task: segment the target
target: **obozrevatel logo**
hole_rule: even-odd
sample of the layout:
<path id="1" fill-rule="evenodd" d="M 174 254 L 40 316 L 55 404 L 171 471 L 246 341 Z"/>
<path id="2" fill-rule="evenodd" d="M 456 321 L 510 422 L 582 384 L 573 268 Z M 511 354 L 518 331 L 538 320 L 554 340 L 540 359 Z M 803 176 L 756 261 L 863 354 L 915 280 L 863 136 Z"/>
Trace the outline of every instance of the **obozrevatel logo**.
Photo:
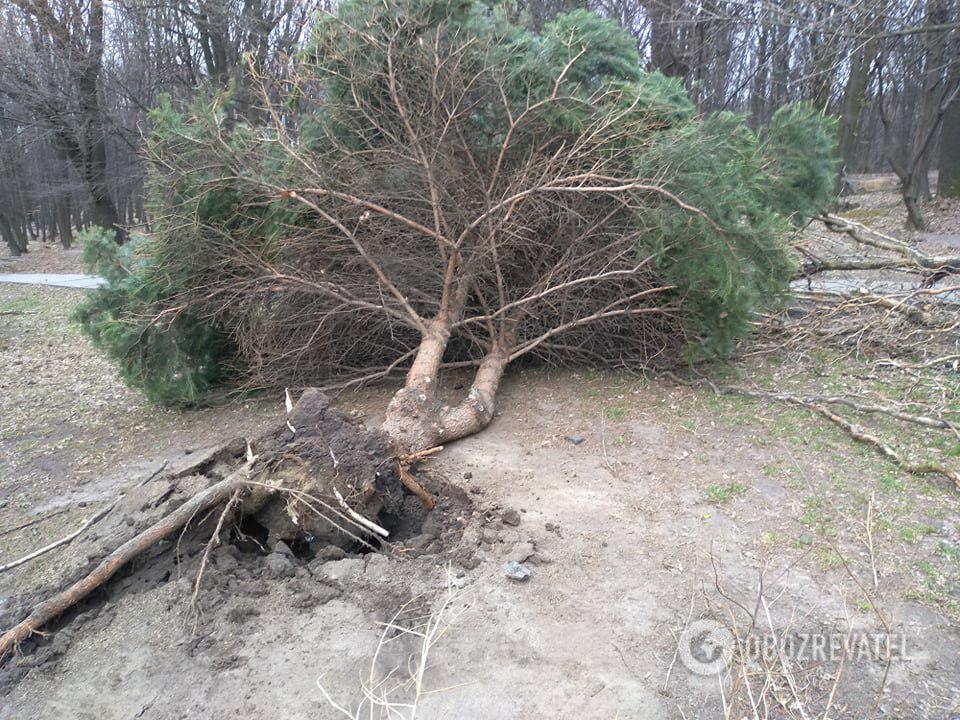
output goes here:
<path id="1" fill-rule="evenodd" d="M 680 661 L 690 671 L 699 675 L 713 675 L 724 670 L 728 667 L 733 656 L 735 642 L 731 630 L 715 620 L 703 619 L 691 623 L 681 635 L 678 649 Z"/>

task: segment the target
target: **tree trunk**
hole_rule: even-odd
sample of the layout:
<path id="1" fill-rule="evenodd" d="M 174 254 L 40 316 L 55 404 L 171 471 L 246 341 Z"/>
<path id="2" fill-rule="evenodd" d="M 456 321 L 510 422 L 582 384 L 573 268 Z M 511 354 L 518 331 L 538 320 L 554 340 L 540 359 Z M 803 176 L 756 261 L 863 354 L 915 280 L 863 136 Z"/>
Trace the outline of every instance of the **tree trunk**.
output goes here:
<path id="1" fill-rule="evenodd" d="M 949 106 L 945 114 L 941 130 L 939 160 L 938 183 L 938 196 L 943 197 L 960 197 L 960 99 L 955 98 Z M 960 82 L 960 70 L 956 70 L 954 74 L 958 77 L 953 85 Z"/>
<path id="2" fill-rule="evenodd" d="M 438 394 L 439 390 L 439 370 L 450 336 L 449 324 L 442 318 L 430 320 L 416 356 L 407 376 L 404 387 L 397 391 L 388 405 L 382 429 L 393 443 L 398 452 L 414 452 L 434 446 L 434 441 L 439 435 L 437 423 L 439 418 Z"/>
<path id="3" fill-rule="evenodd" d="M 907 212 L 907 220 L 909 227 L 918 230 L 923 231 L 927 229 L 927 224 L 919 203 L 919 197 L 921 193 L 919 181 L 916 186 L 912 191 L 905 188 L 902 192 L 905 205 Z"/>
<path id="4" fill-rule="evenodd" d="M 57 203 L 57 213 L 56 220 L 60 242 L 65 249 L 71 248 L 73 238 L 72 233 L 70 207 L 70 200 L 68 195 L 61 195 Z"/>
<path id="5" fill-rule="evenodd" d="M 387 408 L 381 429 L 399 454 L 415 453 L 476 433 L 488 425 L 493 418 L 496 394 L 504 371 L 510 359 L 511 346 L 507 343 L 494 342 L 492 347 L 480 363 L 470 390 L 464 399 L 454 407 L 441 407 L 439 399 L 439 372 L 450 337 L 450 314 L 430 320 L 404 385 L 392 398 Z M 451 315 L 459 316 L 459 309 Z"/>
<path id="6" fill-rule="evenodd" d="M 689 69 L 680 46 L 676 22 L 678 14 L 675 8 L 675 0 L 653 0 L 644 4 L 650 23 L 650 42 L 651 66 L 668 77 L 684 77 Z"/>
<path id="7" fill-rule="evenodd" d="M 838 150 L 842 163 L 838 173 L 835 190 L 838 196 L 843 188 L 843 181 L 849 170 L 857 149 L 861 116 L 866 97 L 866 90 L 869 68 L 877 53 L 877 40 L 871 40 L 860 50 L 851 56 L 850 73 L 845 87 L 839 127 Z"/>
<path id="8" fill-rule="evenodd" d="M 121 223 L 109 190 L 106 144 L 106 131 L 100 99 L 100 79 L 102 64 L 104 29 L 104 14 L 102 0 L 94 0 L 91 8 L 90 31 L 90 50 L 86 66 L 80 76 L 79 89 L 84 118 L 88 128 L 85 146 L 80 147 L 81 158 L 80 170 L 90 197 L 91 218 L 93 223 L 115 231 L 117 244 L 122 244 L 126 239 L 126 232 Z"/>
<path id="9" fill-rule="evenodd" d="M 28 247 L 7 217 L 0 215 L 0 235 L 6 243 L 10 251 L 13 256 L 19 256 L 26 252 Z"/>

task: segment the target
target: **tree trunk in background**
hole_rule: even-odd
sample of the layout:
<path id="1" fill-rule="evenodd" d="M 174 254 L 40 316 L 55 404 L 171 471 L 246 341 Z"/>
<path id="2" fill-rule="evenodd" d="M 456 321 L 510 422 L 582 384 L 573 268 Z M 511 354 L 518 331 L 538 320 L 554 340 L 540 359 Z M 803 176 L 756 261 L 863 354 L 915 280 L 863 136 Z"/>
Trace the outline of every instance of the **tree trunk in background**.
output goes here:
<path id="1" fill-rule="evenodd" d="M 862 111 L 865 105 L 867 81 L 870 66 L 877 55 L 877 40 L 871 40 L 861 49 L 852 54 L 850 60 L 850 70 L 845 88 L 839 126 L 838 153 L 841 159 L 841 166 L 838 172 L 835 188 L 837 196 L 841 192 L 844 180 L 857 149 Z"/>
<path id="2" fill-rule="evenodd" d="M 945 113 L 941 130 L 939 159 L 938 186 L 938 196 L 943 197 L 960 197 L 960 99 L 954 98 Z M 954 70 L 954 84 L 960 83 L 960 70 Z"/>
<path id="3" fill-rule="evenodd" d="M 126 230 L 120 222 L 114 202 L 110 195 L 106 143 L 106 132 L 103 110 L 100 103 L 100 80 L 104 47 L 104 12 L 102 0 L 93 0 L 89 24 L 89 44 L 87 64 L 79 78 L 79 88 L 83 118 L 87 128 L 85 148 L 82 143 L 77 143 L 77 152 L 74 158 L 90 196 L 91 217 L 94 224 L 116 231 L 116 242 L 121 245 L 126 239 Z"/>
<path id="4" fill-rule="evenodd" d="M 58 200 L 56 208 L 56 221 L 60 243 L 65 249 L 71 247 L 73 239 L 71 223 L 70 202 L 69 196 L 65 195 L 61 195 Z"/>
<path id="5" fill-rule="evenodd" d="M 929 197 L 929 173 L 936 136 L 941 127 L 945 113 L 958 90 L 952 83 L 954 73 L 949 70 L 954 59 L 953 48 L 956 32 L 950 25 L 950 9 L 946 0 L 928 0 L 924 25 L 931 29 L 925 34 L 923 65 L 917 105 L 905 159 L 902 165 L 893 154 L 890 139 L 892 123 L 887 115 L 883 114 L 889 162 L 901 181 L 901 192 L 907 212 L 907 226 L 917 230 L 927 230 L 927 224 L 920 204 Z"/>
<path id="6" fill-rule="evenodd" d="M 0 234 L 13 256 L 20 256 L 27 251 L 27 243 L 25 238 L 16 229 L 7 217 L 0 215 Z"/>
<path id="7" fill-rule="evenodd" d="M 756 65 L 753 76 L 753 86 L 750 95 L 751 111 L 751 118 L 755 126 L 762 125 L 765 113 L 765 100 L 768 96 L 767 91 L 769 68 L 769 61 L 767 49 L 768 45 L 768 25 L 763 25 L 760 30 L 756 60 Z"/>
<path id="8" fill-rule="evenodd" d="M 677 24 L 679 15 L 675 6 L 676 0 L 651 0 L 643 4 L 650 20 L 650 33 L 651 67 L 670 77 L 685 77 L 689 69 L 681 46 Z"/>

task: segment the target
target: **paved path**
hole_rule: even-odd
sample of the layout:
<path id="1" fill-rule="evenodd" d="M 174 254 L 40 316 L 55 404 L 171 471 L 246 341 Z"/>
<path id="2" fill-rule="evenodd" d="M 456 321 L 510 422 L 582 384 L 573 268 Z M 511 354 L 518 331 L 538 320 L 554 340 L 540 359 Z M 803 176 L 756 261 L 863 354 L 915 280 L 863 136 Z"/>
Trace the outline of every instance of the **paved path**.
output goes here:
<path id="1" fill-rule="evenodd" d="M 17 273 L 13 274 L 0 274 L 0 283 L 14 283 L 74 288 L 87 289 L 93 289 L 105 283 L 104 278 L 89 275 L 77 274 L 52 274 Z"/>

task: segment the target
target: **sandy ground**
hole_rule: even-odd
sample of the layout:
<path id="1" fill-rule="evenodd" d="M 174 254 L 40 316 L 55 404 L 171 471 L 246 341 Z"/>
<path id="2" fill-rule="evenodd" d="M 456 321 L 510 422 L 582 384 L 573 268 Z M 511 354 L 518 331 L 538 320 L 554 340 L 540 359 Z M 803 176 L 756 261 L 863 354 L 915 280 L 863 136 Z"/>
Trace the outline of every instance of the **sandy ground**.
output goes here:
<path id="1" fill-rule="evenodd" d="M 422 641 L 393 629 L 380 644 L 384 623 L 406 608 L 394 625 L 407 627 L 432 616 L 442 631 L 430 649 L 417 718 L 753 718 L 751 696 L 761 717 L 871 717 L 946 718 L 960 712 L 960 496 L 943 482 L 906 476 L 835 428 L 794 409 L 677 386 L 668 380 L 606 374 L 520 370 L 507 378 L 496 419 L 485 432 L 451 445 L 429 469 L 424 481 L 444 477 L 473 502 L 461 511 L 463 536 L 418 552 L 360 554 L 329 562 L 297 556 L 281 567 L 227 545 L 215 552 L 205 580 L 199 624 L 189 604 L 200 546 L 188 548 L 178 564 L 169 550 L 126 573 L 24 655 L 1 670 L 0 718 L 341 718 L 324 695 L 351 710 L 363 699 L 363 684 L 379 693 L 418 662 Z M 279 399 L 263 398 L 200 411 L 178 412 L 153 408 L 122 384 L 67 320 L 78 290 L 0 286 L 0 398 L 0 565 L 60 536 L 165 460 L 175 462 L 235 435 L 247 435 L 282 416 Z M 735 655 L 729 664 L 701 676 L 712 642 L 723 649 L 730 633 L 745 635 L 793 639 L 786 660 Z M 50 555 L 0 576 L 0 604 L 32 585 L 65 556 Z M 342 395 L 339 404 L 375 424 L 390 389 Z M 837 637 L 871 642 L 890 631 L 894 657 L 849 644 L 846 656 L 835 651 Z M 505 577 L 504 563 L 521 559 L 532 574 L 522 583 Z M 775 371 L 760 363 L 744 371 L 758 375 Z M 391 697 L 410 699 L 409 682 Z M 714 631 L 690 635 L 690 627 Z"/>

